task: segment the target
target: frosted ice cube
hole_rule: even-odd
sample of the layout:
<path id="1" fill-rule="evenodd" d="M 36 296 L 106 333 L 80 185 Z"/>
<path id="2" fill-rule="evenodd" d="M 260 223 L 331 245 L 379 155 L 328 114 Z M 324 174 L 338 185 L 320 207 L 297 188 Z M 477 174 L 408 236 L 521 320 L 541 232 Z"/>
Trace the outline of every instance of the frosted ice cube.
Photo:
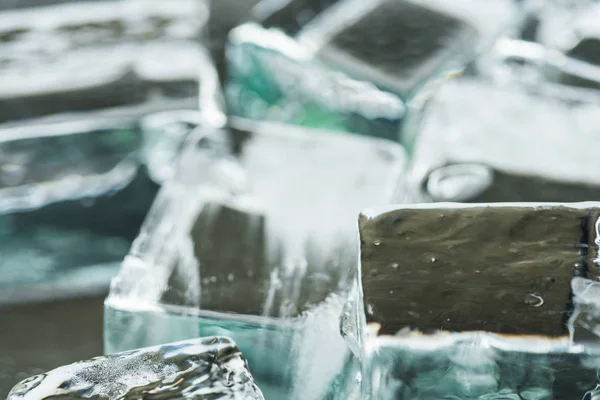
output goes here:
<path id="1" fill-rule="evenodd" d="M 600 199 L 600 182 L 595 171 L 599 166 L 595 158 L 582 156 L 587 148 L 600 144 L 600 134 L 598 130 L 599 100 L 595 92 L 547 86 L 536 92 L 495 86 L 481 80 L 462 79 L 446 84 L 426 106 L 422 115 L 411 122 L 411 132 L 416 138 L 411 169 L 411 189 L 419 200 L 484 202 L 513 201 L 583 201 Z"/>
<path id="2" fill-rule="evenodd" d="M 43 374 L 31 377 L 16 385 L 8 395 L 7 400 L 65 397 L 72 399 L 103 399 L 107 400 L 137 398 L 185 399 L 262 400 L 263 396 L 260 390 L 254 383 L 244 358 L 232 340 L 222 337 L 208 337 L 147 348 L 101 357 L 64 366 Z"/>
<path id="3" fill-rule="evenodd" d="M 342 364 L 345 348 L 340 336 L 337 321 L 348 287 L 353 278 L 356 255 L 355 214 L 367 204 L 386 204 L 398 198 L 405 158 L 402 148 L 397 144 L 382 140 L 275 124 L 232 119 L 229 129 L 198 129 L 198 140 L 183 157 L 177 178 L 163 186 L 140 234 L 113 283 L 106 304 L 105 332 L 106 348 L 110 352 L 204 334 L 224 334 L 233 337 L 249 359 L 254 375 L 262 385 L 270 382 L 284 389 L 284 397 L 305 392 L 306 398 L 317 398 L 317 392 L 325 389 L 337 363 Z M 310 388 L 306 387 L 300 373 L 314 377 Z M 320 368 L 314 369 L 315 360 L 322 360 Z"/>
<path id="4" fill-rule="evenodd" d="M 596 350 L 600 335 L 586 342 L 573 340 L 573 332 L 579 332 L 591 315 L 598 315 L 595 285 L 598 281 L 598 223 L 600 216 L 600 203 L 548 204 L 537 203 L 471 204 L 446 203 L 402 206 L 364 211 L 359 223 L 361 239 L 361 320 L 356 331 L 363 344 L 362 350 L 364 394 L 383 399 L 419 399 L 453 396 L 462 399 L 506 398 L 511 399 L 559 399 L 580 398 L 597 392 L 600 358 Z"/>
<path id="5" fill-rule="evenodd" d="M 486 3 L 485 8 L 470 2 L 415 1 L 350 1 L 333 2 L 289 1 L 263 1 L 258 5 L 256 15 L 267 27 L 262 28 L 255 24 L 244 25 L 231 33 L 228 54 L 230 77 L 226 93 L 230 111 L 236 115 L 248 118 L 273 120 L 400 140 L 405 104 L 424 91 L 429 84 L 446 78 L 461 70 L 466 62 L 491 45 L 493 39 L 514 23 L 515 9 L 513 2 L 500 0 Z M 411 40 L 397 40 L 407 37 Z"/>

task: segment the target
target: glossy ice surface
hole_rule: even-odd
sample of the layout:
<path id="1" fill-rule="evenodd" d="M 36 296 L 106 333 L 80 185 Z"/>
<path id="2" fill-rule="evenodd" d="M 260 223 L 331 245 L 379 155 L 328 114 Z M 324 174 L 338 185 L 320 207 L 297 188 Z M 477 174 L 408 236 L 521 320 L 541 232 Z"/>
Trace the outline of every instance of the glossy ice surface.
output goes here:
<path id="1" fill-rule="evenodd" d="M 600 306 L 598 294 L 598 233 L 600 203 L 557 204 L 509 203 L 495 205 L 444 203 L 412 205 L 365 211 L 360 220 L 361 246 L 361 297 L 357 330 L 354 336 L 348 335 L 362 350 L 364 395 L 372 395 L 378 399 L 427 399 L 445 396 L 461 399 L 583 399 L 597 396 L 599 359 L 597 325 Z"/>
<path id="2" fill-rule="evenodd" d="M 416 140 L 411 170 L 412 190 L 419 201 L 463 201 L 470 202 L 543 201 L 551 202 L 600 200 L 600 181 L 595 171 L 599 165 L 595 157 L 585 155 L 586 149 L 595 147 L 600 141 L 598 118 L 600 107 L 599 98 L 594 91 L 556 86 L 545 86 L 530 90 L 496 86 L 481 79 L 462 78 L 446 85 L 430 100 L 418 124 L 414 125 Z"/>
<path id="3" fill-rule="evenodd" d="M 199 69 L 208 62 L 199 41 L 208 16 L 207 4 L 203 1 L 175 0 L 171 7 L 160 1 L 148 0 L 124 0 L 120 1 L 80 1 L 25 8 L 5 9 L 0 13 L 0 106 L 0 123 L 57 114 L 99 110 L 117 107 L 147 105 L 156 101 L 160 103 L 184 99 L 198 99 Z M 164 61 L 177 59 L 177 63 Z"/>
<path id="4" fill-rule="evenodd" d="M 259 400 L 263 399 L 262 393 L 254 383 L 242 354 L 230 339 L 221 337 L 208 337 L 131 351 L 113 355 L 99 357 L 65 366 L 27 379 L 15 386 L 9 394 L 7 400 L 28 399 L 34 400 L 56 398 L 83 399 L 164 399 Z"/>
<path id="5" fill-rule="evenodd" d="M 419 104 L 423 93 L 463 68 L 466 63 L 493 43 L 494 38 L 519 23 L 514 3 L 504 0 L 487 2 L 484 7 L 469 1 L 444 2 L 435 0 L 419 2 L 409 0 L 397 1 L 333 1 L 317 2 L 301 0 L 291 1 L 265 1 L 258 4 L 255 15 L 264 27 L 254 24 L 245 25 L 231 32 L 228 55 L 230 77 L 226 90 L 228 104 L 232 114 L 248 118 L 274 120 L 403 141 L 402 126 L 407 104 L 414 100 Z"/>
<path id="6" fill-rule="evenodd" d="M 161 182 L 171 175 L 178 152 L 198 114 L 210 113 L 216 118 L 223 118 L 219 102 L 218 76 L 207 52 L 202 46 L 202 31 L 208 18 L 208 4 L 201 0 L 175 0 L 166 7 L 164 2 L 151 0 L 124 0 L 116 1 L 2 2 L 0 14 L 0 250 L 0 303 L 104 291 L 136 235 Z"/>
<path id="7" fill-rule="evenodd" d="M 143 228 L 112 287 L 106 303 L 106 347 L 109 352 L 205 334 L 227 334 L 234 338 L 250 361 L 250 367 L 258 381 L 279 385 L 292 394 L 314 398 L 326 388 L 343 360 L 345 346 L 339 335 L 338 318 L 344 295 L 353 279 L 356 257 L 355 214 L 367 204 L 388 204 L 399 194 L 405 158 L 400 145 L 380 140 L 347 135 L 342 133 L 311 130 L 278 124 L 260 124 L 234 119 L 228 129 L 198 129 L 199 140 L 183 157 L 178 177 L 163 187 Z M 313 381 L 309 388 L 302 384 L 307 378 Z"/>

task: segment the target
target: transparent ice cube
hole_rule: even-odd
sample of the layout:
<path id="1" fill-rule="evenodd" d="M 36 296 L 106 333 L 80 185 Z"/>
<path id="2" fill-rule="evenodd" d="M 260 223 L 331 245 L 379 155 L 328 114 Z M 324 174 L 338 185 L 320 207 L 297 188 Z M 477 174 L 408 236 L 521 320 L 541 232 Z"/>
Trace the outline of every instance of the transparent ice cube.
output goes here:
<path id="1" fill-rule="evenodd" d="M 362 361 L 363 395 L 381 399 L 426 399 L 448 397 L 464 399 L 578 399 L 597 396 L 599 358 L 596 320 L 599 312 L 596 294 L 598 279 L 598 225 L 600 214 L 600 203 L 543 204 L 538 203 L 470 204 L 446 203 L 399 206 L 364 211 L 359 222 L 361 240 L 360 317 L 355 331 L 363 344 L 357 355 Z"/>
<path id="2" fill-rule="evenodd" d="M 422 114 L 411 123 L 411 132 L 416 139 L 411 169 L 411 189 L 417 200 L 483 202 L 530 201 L 554 202 L 569 201 L 584 201 L 600 199 L 600 182 L 595 171 L 599 166 L 594 157 L 585 157 L 585 149 L 600 144 L 600 134 L 598 130 L 599 98 L 594 91 L 561 87 L 544 86 L 535 91 L 498 86 L 479 79 L 464 78 L 445 84 L 428 103 Z"/>
<path id="3" fill-rule="evenodd" d="M 160 184 L 172 175 L 178 155 L 189 133 L 202 118 L 216 123 L 225 120 L 217 72 L 200 42 L 202 28 L 207 17 L 207 7 L 203 1 L 179 1 L 173 9 L 153 0 L 124 0 L 120 1 L 82 1 L 51 4 L 24 4 L 20 7 L 11 7 L 4 2 L 0 15 L 0 31 L 7 33 L 1 44 L 0 103 L 5 105 L 0 113 L 0 231 L 3 255 L 0 259 L 0 302 L 104 291 L 135 237 Z M 61 42 L 61 46 L 52 48 L 43 40 Z M 177 60 L 176 65 L 164 60 Z"/>
<path id="4" fill-rule="evenodd" d="M 45 119 L 36 123 L 14 124 L 0 133 L 0 248 L 3 255 L 0 259 L 0 303 L 105 291 L 137 233 L 158 189 L 158 184 L 169 177 L 176 165 L 176 159 L 188 133 L 202 117 L 202 112 L 180 110 L 155 114 L 141 119 L 114 114 L 74 120 Z"/>
<path id="5" fill-rule="evenodd" d="M 261 390 L 254 384 L 245 359 L 231 339 L 222 337 L 207 337 L 130 351 L 112 355 L 99 357 L 65 366 L 27 379 L 16 385 L 8 395 L 7 400 L 52 398 L 89 399 L 128 399 L 139 398 L 184 399 L 263 400 Z"/>
<path id="6" fill-rule="evenodd" d="M 277 386 L 285 398 L 318 399 L 342 364 L 346 347 L 340 335 L 337 321 L 354 273 L 357 254 L 355 214 L 367 204 L 386 204 L 398 198 L 405 158 L 400 145 L 385 140 L 352 136 L 337 132 L 312 130 L 285 125 L 232 119 L 227 129 L 198 128 L 197 143 L 192 143 L 183 157 L 177 177 L 163 186 L 138 238 L 113 283 L 106 302 L 105 329 L 105 349 L 110 352 L 202 335 L 226 334 L 234 339 L 249 359 L 252 371 L 262 387 Z"/>
<path id="7" fill-rule="evenodd" d="M 198 97 L 199 71 L 208 60 L 200 42 L 203 28 L 208 17 L 207 3 L 201 0 L 176 0 L 168 5 L 162 1 L 148 0 L 122 0 L 118 1 L 82 1 L 53 4 L 41 4 L 35 7 L 6 7 L 0 10 L 0 34 L 3 39 L 0 45 L 0 123 L 58 114 L 90 112 L 99 110 L 133 106 L 158 110 L 168 108 L 181 108 L 184 104 L 193 109 Z"/>
<path id="8" fill-rule="evenodd" d="M 489 47 L 497 36 L 516 23 L 515 7 L 511 1 L 487 1 L 484 7 L 469 1 L 445 2 L 435 0 L 419 2 L 409 0 L 397 1 L 266 1 L 258 4 L 256 14 L 265 27 L 250 23 L 234 30 L 230 37 L 228 56 L 230 78 L 226 92 L 229 109 L 236 115 L 248 118 L 273 120 L 401 140 L 401 127 L 406 105 L 432 85 L 462 70 L 465 63 Z"/>

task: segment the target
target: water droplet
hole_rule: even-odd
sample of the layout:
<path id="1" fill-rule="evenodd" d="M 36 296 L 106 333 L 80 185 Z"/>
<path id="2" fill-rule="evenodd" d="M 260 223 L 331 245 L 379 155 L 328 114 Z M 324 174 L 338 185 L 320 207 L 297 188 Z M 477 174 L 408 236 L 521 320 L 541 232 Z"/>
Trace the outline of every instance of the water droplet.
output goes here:
<path id="1" fill-rule="evenodd" d="M 213 283 L 217 282 L 217 277 L 215 276 L 213 276 L 209 278 L 211 283 Z"/>
<path id="2" fill-rule="evenodd" d="M 438 260 L 434 257 L 432 257 L 430 260 L 431 263 L 434 263 Z"/>
<path id="3" fill-rule="evenodd" d="M 390 294 L 394 294 L 394 291 L 392 290 L 389 291 Z"/>
<path id="4" fill-rule="evenodd" d="M 524 300 L 527 305 L 530 305 L 534 307 L 540 307 L 544 304 L 544 300 L 540 295 L 535 293 L 531 293 L 531 294 L 526 295 Z"/>
<path id="5" fill-rule="evenodd" d="M 399 265 L 398 263 L 392 263 L 391 265 L 392 269 L 398 269 Z"/>
<path id="6" fill-rule="evenodd" d="M 373 307 L 371 304 L 368 304 L 367 307 L 367 312 L 369 315 L 373 315 L 374 312 Z"/>
<path id="7" fill-rule="evenodd" d="M 228 274 L 227 278 L 229 282 L 232 282 L 234 280 L 234 276 L 231 272 L 230 274 Z"/>
<path id="8" fill-rule="evenodd" d="M 376 246 L 378 246 L 382 243 L 381 242 L 380 240 L 376 240 L 372 243 Z"/>

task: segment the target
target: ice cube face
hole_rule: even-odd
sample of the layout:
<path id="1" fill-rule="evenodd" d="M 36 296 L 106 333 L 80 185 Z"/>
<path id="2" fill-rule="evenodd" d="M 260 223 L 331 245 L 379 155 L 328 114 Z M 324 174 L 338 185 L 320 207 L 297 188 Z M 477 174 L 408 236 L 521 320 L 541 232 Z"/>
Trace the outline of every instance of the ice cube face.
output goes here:
<path id="1" fill-rule="evenodd" d="M 207 4 L 202 0 L 179 0 L 165 8 L 162 2 L 150 0 L 109 1 L 37 2 L 20 3 L 14 7 L 4 4 L 0 13 L 0 60 L 0 214 L 0 235 L 4 257 L 0 261 L 0 302 L 32 297 L 51 297 L 62 294 L 104 290 L 138 231 L 160 183 L 172 175 L 175 161 L 187 134 L 196 123 L 198 114 L 217 120 L 223 119 L 217 73 L 201 43 L 202 30 L 208 16 Z"/>
<path id="2" fill-rule="evenodd" d="M 461 70 L 465 63 L 513 23 L 514 3 L 503 1 L 489 2 L 484 9 L 462 1 L 451 5 L 433 0 L 428 2 L 398 1 L 338 1 L 324 2 L 296 1 L 286 2 L 262 1 L 257 8 L 258 19 L 265 25 L 248 24 L 232 32 L 228 49 L 229 79 L 226 95 L 230 111 L 236 115 L 248 118 L 274 120 L 387 138 L 402 141 L 401 129 L 406 107 L 417 93 L 426 93 L 427 87 Z M 488 16 L 492 9 L 494 18 Z"/>
<path id="3" fill-rule="evenodd" d="M 416 138 L 411 169 L 411 190 L 419 201 L 505 202 L 539 201 L 543 202 L 584 201 L 600 199 L 599 184 L 595 171 L 597 167 L 594 157 L 583 157 L 584 148 L 598 144 L 599 136 L 597 119 L 598 107 L 596 96 L 587 91 L 559 89 L 547 86 L 535 92 L 531 91 L 498 87 L 480 80 L 466 78 L 450 82 L 440 89 L 426 107 L 420 118 L 411 129 Z"/>
<path id="4" fill-rule="evenodd" d="M 362 379 L 373 381 L 371 394 L 375 399 L 392 400 L 440 398 L 444 396 L 453 396 L 462 400 L 489 399 L 523 400 L 528 399 L 577 399 L 598 395 L 598 385 L 597 370 L 600 365 L 598 355 L 569 352 L 565 341 L 540 345 L 537 339 L 528 340 L 485 337 L 463 334 L 446 334 L 439 337 L 400 336 L 374 339 L 367 359 L 370 363 L 368 375 Z"/>
<path id="5" fill-rule="evenodd" d="M 598 313 L 597 291 L 598 273 L 598 225 L 600 210 L 598 203 L 552 204 L 512 203 L 493 205 L 448 203 L 399 207 L 378 211 L 366 210 L 360 218 L 362 314 L 372 333 L 363 337 L 363 373 L 364 390 L 376 398 L 387 399 L 433 398 L 444 395 L 452 395 L 462 399 L 506 398 L 523 399 L 579 398 L 596 392 L 598 381 L 596 373 L 600 363 L 594 344 L 598 339 L 595 323 Z"/>
<path id="6" fill-rule="evenodd" d="M 247 368 L 246 360 L 232 340 L 224 337 L 207 337 L 99 357 L 65 366 L 27 379 L 15 386 L 9 394 L 7 400 L 65 397 L 73 399 L 125 399 L 142 398 L 185 399 L 262 400 L 263 396 Z"/>
<path id="7" fill-rule="evenodd" d="M 345 346 L 339 335 L 338 317 L 354 273 L 357 254 L 354 214 L 368 204 L 388 204 L 398 196 L 405 161 L 404 152 L 399 145 L 378 139 L 349 136 L 343 133 L 313 130 L 272 123 L 258 123 L 233 119 L 228 129 L 198 129 L 198 140 L 183 157 L 178 176 L 162 188 L 142 230 L 113 285 L 106 303 L 105 328 L 106 349 L 110 352 L 215 332 L 233 337 L 249 359 L 251 368 L 261 385 L 270 383 L 281 386 L 285 396 L 302 393 L 308 398 L 317 398 L 318 392 L 326 389 L 332 375 L 343 362 Z M 313 381 L 309 388 L 296 378 L 302 372 Z"/>
<path id="8" fill-rule="evenodd" d="M 154 114 L 139 120 L 131 117 L 91 118 L 57 122 L 20 124 L 4 130 L 0 142 L 0 237 L 3 256 L 0 260 L 0 303 L 94 292 L 105 290 L 123 258 L 127 253 L 158 190 L 158 184 L 172 175 L 178 154 L 190 131 L 201 118 L 202 112 L 180 110 Z"/>

